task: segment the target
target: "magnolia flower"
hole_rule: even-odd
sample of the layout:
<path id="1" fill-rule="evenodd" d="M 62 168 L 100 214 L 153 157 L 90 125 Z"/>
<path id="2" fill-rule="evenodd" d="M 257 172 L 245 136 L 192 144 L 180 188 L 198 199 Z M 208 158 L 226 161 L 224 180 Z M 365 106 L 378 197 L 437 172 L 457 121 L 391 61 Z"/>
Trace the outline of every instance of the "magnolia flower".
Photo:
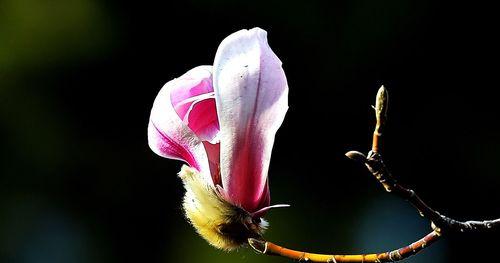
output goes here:
<path id="1" fill-rule="evenodd" d="M 275 134 L 282 123 L 288 108 L 288 86 L 281 62 L 268 45 L 266 31 L 259 28 L 248 30 L 241 30 L 232 34 L 222 41 L 216 53 L 213 66 L 200 66 L 192 69 L 180 77 L 167 82 L 157 96 L 152 108 L 148 130 L 149 147 L 160 156 L 186 162 L 179 174 L 186 190 L 183 206 L 187 218 L 201 236 L 214 246 L 223 249 L 232 249 L 244 244 L 249 237 L 260 238 L 267 223 L 261 218 L 269 208 L 286 205 L 270 206 L 268 171 Z"/>

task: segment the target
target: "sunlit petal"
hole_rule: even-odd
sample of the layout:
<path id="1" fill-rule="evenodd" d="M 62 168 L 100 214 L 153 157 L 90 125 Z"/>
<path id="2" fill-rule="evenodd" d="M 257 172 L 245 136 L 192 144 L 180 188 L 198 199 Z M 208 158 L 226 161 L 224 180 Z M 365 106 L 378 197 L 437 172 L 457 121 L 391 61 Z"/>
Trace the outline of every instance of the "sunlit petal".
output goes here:
<path id="1" fill-rule="evenodd" d="M 279 59 L 268 45 L 265 31 L 259 28 L 255 28 L 251 30 L 241 30 L 227 37 L 220 45 L 215 58 L 213 82 L 220 128 L 219 134 L 221 159 L 220 164 L 222 184 L 230 199 L 250 212 L 259 211 L 263 199 L 268 198 L 269 193 L 266 189 L 267 175 L 275 134 L 282 122 L 288 108 L 287 96 L 288 90 L 286 78 Z"/>

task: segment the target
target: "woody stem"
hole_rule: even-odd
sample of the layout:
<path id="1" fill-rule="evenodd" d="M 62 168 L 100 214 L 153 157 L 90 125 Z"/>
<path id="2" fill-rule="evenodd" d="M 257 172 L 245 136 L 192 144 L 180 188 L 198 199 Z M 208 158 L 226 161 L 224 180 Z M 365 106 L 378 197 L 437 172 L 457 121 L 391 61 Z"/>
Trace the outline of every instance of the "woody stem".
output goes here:
<path id="1" fill-rule="evenodd" d="M 260 253 L 270 255 L 276 255 L 299 261 L 322 262 L 392 262 L 401 260 L 416 254 L 423 249 L 438 240 L 442 234 L 486 231 L 496 228 L 500 228 L 500 219 L 480 221 L 459 221 L 440 214 L 429 206 L 411 189 L 405 187 L 398 183 L 390 173 L 385 164 L 380 153 L 382 142 L 382 133 L 387 119 L 388 97 L 387 90 L 382 86 L 378 91 L 376 98 L 376 103 L 374 108 L 377 122 L 373 133 L 372 148 L 367 155 L 354 151 L 347 152 L 345 156 L 364 164 L 372 175 L 377 179 L 387 192 L 393 193 L 411 203 L 419 212 L 424 217 L 430 220 L 432 224 L 433 231 L 417 241 L 407 246 L 387 252 L 369 254 L 347 255 L 337 255 L 319 254 L 299 251 L 285 248 L 268 241 L 249 238 L 248 243 L 253 249 Z"/>
<path id="2" fill-rule="evenodd" d="M 401 260 L 409 257 L 417 253 L 440 238 L 440 233 L 433 231 L 424 237 L 413 243 L 407 246 L 387 252 L 367 254 L 345 255 L 320 254 L 298 251 L 282 247 L 271 242 L 254 239 L 249 239 L 250 246 L 255 250 L 263 254 L 270 255 L 275 255 L 285 257 L 293 260 L 313 262 L 367 262 L 392 262 Z"/>
<path id="3" fill-rule="evenodd" d="M 387 168 L 380 153 L 382 133 L 387 120 L 388 96 L 387 90 L 382 86 L 379 90 L 376 97 L 375 113 L 376 117 L 376 125 L 373 136 L 372 149 L 367 156 L 357 151 L 351 151 L 345 154 L 347 157 L 365 164 L 370 173 L 380 182 L 387 192 L 393 193 L 411 203 L 419 212 L 423 216 L 431 221 L 436 230 L 443 232 L 475 232 L 487 230 L 500 226 L 500 219 L 481 221 L 467 221 L 463 222 L 448 217 L 441 214 L 426 204 L 414 191 L 399 184 L 395 178 L 391 174 Z"/>

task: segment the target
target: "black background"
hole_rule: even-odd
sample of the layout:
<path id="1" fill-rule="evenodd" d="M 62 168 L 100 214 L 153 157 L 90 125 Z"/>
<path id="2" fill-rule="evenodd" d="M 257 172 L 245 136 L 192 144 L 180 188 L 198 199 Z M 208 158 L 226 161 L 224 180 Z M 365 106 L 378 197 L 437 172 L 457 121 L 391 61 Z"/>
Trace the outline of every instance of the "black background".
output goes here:
<path id="1" fill-rule="evenodd" d="M 7 0 L 0 4 L 0 194 L 0 262 L 266 262 L 289 262 L 284 259 L 261 256 L 245 249 L 230 253 L 217 251 L 199 237 L 183 218 L 180 206 L 184 190 L 176 174 L 182 163 L 157 157 L 147 146 L 146 128 L 153 100 L 163 84 L 196 66 L 211 64 L 220 41 L 236 30 L 258 26 L 268 31 L 269 43 L 283 62 L 290 89 L 289 112 L 277 136 L 269 174 L 273 203 L 289 203 L 293 207 L 270 212 L 268 218 L 271 224 L 267 237 L 287 246 L 319 252 L 342 253 L 377 252 L 409 244 L 430 230 L 429 224 L 404 201 L 387 194 L 361 166 L 346 159 L 343 154 L 349 150 L 369 150 L 373 125 L 372 105 L 377 88 L 383 84 L 390 92 L 389 120 L 384 149 L 386 161 L 399 181 L 415 189 L 433 208 L 458 219 L 486 219 L 500 217 L 500 138 L 498 96 L 498 14 L 492 4 L 402 0 L 384 1 L 178 1 L 138 2 L 73 0 L 69 1 Z M 494 262 L 500 236 L 496 231 L 488 234 L 449 236 L 407 262 Z"/>

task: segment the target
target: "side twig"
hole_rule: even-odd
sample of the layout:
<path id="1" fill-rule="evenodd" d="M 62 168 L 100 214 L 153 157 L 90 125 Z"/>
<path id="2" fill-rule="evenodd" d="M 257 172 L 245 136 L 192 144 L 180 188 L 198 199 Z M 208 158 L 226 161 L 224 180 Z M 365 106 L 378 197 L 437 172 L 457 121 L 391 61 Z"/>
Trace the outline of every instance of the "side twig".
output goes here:
<path id="1" fill-rule="evenodd" d="M 387 118 L 388 98 L 387 90 L 382 86 L 377 93 L 375 106 L 376 124 L 373 134 L 372 147 L 371 151 L 366 155 L 356 151 L 351 151 L 345 154 L 349 158 L 364 164 L 372 175 L 377 179 L 387 192 L 393 193 L 411 203 L 419 212 L 423 216 L 431 221 L 432 225 L 433 231 L 417 241 L 409 245 L 389 252 L 368 254 L 350 255 L 336 255 L 320 254 L 298 251 L 282 247 L 271 242 L 267 241 L 250 238 L 248 242 L 253 249 L 260 253 L 270 255 L 276 255 L 300 261 L 323 262 L 392 262 L 401 260 L 416 254 L 423 249 L 438 240 L 442 235 L 454 232 L 458 233 L 469 232 L 477 232 L 489 230 L 495 228 L 500 228 L 500 219 L 481 221 L 459 221 L 440 214 L 425 203 L 414 191 L 399 184 L 390 173 L 386 166 L 380 153 L 382 142 L 382 136 Z"/>
<path id="2" fill-rule="evenodd" d="M 382 134 L 387 120 L 388 98 L 387 90 L 382 86 L 377 93 L 375 109 L 375 113 L 377 121 L 373 137 L 372 149 L 367 156 L 357 151 L 351 151 L 345 154 L 349 158 L 365 164 L 372 175 L 380 182 L 387 192 L 391 192 L 408 201 L 418 210 L 421 215 L 428 219 L 433 223 L 433 227 L 442 232 L 475 232 L 489 229 L 500 226 L 500 219 L 481 221 L 469 221 L 461 222 L 440 214 L 429 206 L 412 190 L 403 186 L 396 181 L 387 168 L 380 153 L 380 149 Z"/>

